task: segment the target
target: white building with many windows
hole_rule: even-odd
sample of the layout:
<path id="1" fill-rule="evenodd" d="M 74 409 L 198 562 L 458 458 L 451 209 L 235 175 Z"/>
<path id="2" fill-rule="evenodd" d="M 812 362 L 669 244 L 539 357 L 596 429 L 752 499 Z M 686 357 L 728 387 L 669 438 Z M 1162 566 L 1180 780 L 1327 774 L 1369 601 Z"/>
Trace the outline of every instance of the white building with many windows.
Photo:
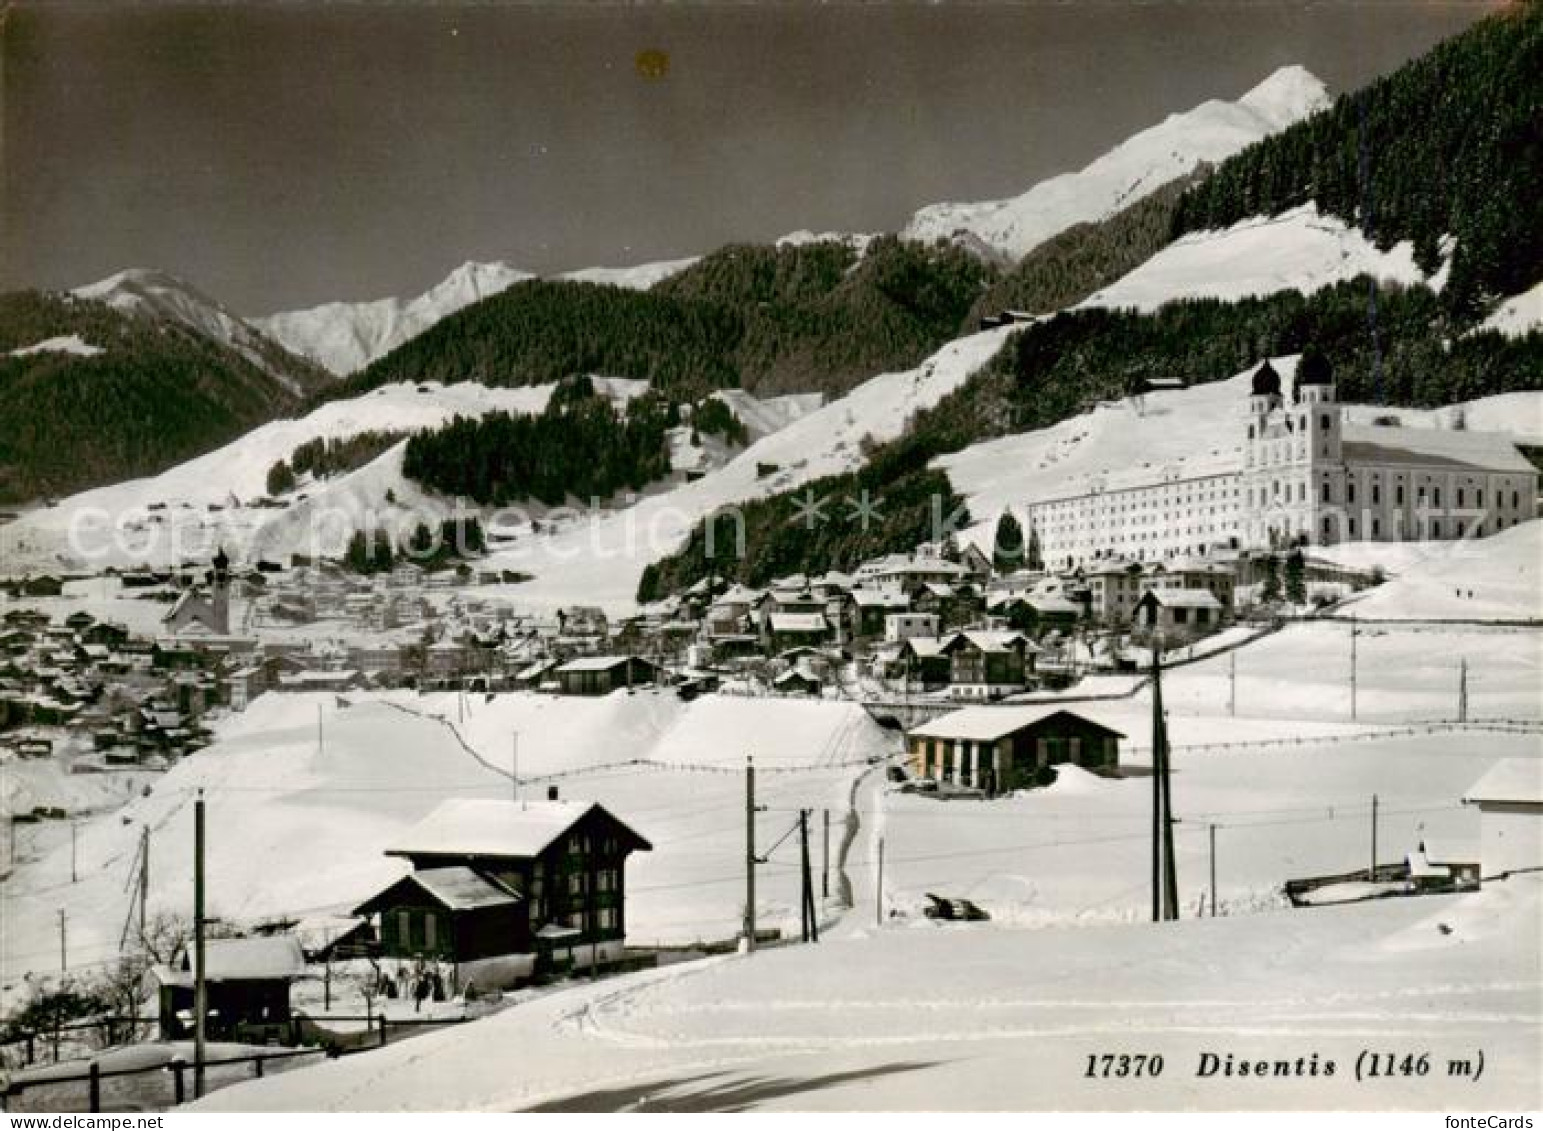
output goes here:
<path id="1" fill-rule="evenodd" d="M 1109 557 L 1151 561 L 1227 548 L 1260 548 L 1298 544 L 1327 545 L 1349 540 L 1436 540 L 1492 534 L 1535 516 L 1539 472 L 1505 435 L 1445 429 L 1347 423 L 1327 361 L 1309 353 L 1302 358 L 1290 397 L 1268 360 L 1254 373 L 1247 406 L 1241 462 L 1212 467 L 1204 473 L 1102 481 L 1094 490 L 1028 503 L 1026 520 L 1038 532 L 1044 561 L 1052 568 L 1064 568 Z"/>

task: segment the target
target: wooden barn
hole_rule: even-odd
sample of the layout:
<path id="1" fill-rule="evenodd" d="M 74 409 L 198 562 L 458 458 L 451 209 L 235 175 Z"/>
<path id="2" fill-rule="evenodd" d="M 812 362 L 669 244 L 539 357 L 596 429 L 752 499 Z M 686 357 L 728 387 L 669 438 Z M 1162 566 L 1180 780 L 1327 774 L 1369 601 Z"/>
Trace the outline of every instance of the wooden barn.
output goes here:
<path id="1" fill-rule="evenodd" d="M 1117 769 L 1120 732 L 1074 712 L 1054 706 L 1027 706 L 1019 707 L 972 707 L 949 713 L 908 732 L 907 741 L 912 770 L 917 776 L 979 790 L 988 797 L 1038 784 L 1045 769 L 1066 763 L 1102 773 Z"/>
<path id="2" fill-rule="evenodd" d="M 305 961 L 299 941 L 287 934 L 267 937 L 207 940 L 205 944 L 205 970 L 208 1010 L 205 1027 L 208 1039 L 267 1043 L 290 1038 L 290 985 L 305 974 Z M 164 1040 L 187 1040 L 195 1030 L 195 988 L 191 954 L 184 953 L 175 965 L 153 967 L 149 974 L 156 987 L 161 1035 Z"/>
<path id="3" fill-rule="evenodd" d="M 387 853 L 408 859 L 414 870 L 356 908 L 354 914 L 378 919 L 382 956 L 399 959 L 435 959 L 453 964 L 458 985 L 474 982 L 481 989 L 499 989 L 571 965 L 603 965 L 622 958 L 625 929 L 625 859 L 634 851 L 650 851 L 651 844 L 596 803 L 558 801 L 453 800 L 442 803 Z"/>
<path id="4" fill-rule="evenodd" d="M 647 659 L 630 656 L 598 656 L 576 659 L 557 667 L 553 673 L 560 684 L 563 694 L 593 696 L 604 695 L 616 690 L 635 687 L 655 682 L 659 676 L 659 669 Z"/>

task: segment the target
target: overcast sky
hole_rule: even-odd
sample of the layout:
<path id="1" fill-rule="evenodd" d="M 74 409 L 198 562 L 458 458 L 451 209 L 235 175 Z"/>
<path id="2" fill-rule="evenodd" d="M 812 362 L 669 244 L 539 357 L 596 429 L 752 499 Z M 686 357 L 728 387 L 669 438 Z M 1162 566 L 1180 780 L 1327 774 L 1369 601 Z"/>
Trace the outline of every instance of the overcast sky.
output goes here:
<path id="1" fill-rule="evenodd" d="M 22 3 L 3 14 L 3 286 L 74 287 L 130 265 L 176 272 L 245 314 L 423 290 L 466 259 L 501 259 L 538 272 L 696 254 L 733 240 L 767 240 L 792 230 L 892 229 L 923 203 L 1014 195 L 1046 176 L 1082 165 L 1133 132 L 1210 97 L 1235 98 L 1283 64 L 1303 63 L 1339 94 L 1389 70 L 1483 15 L 1483 2 L 1225 3 L 1161 0 L 1145 3 L 890 6 L 304 5 L 197 6 Z"/>

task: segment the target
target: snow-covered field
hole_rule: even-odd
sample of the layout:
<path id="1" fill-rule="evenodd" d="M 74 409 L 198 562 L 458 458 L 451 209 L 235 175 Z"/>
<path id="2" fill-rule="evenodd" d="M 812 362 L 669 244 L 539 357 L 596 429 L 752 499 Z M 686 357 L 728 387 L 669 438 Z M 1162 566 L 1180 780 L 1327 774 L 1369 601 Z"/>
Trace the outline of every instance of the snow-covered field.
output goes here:
<path id="1" fill-rule="evenodd" d="M 217 727 L 216 742 L 154 781 L 152 793 L 79 825 L 79 882 L 71 884 L 68 839 L 31 858 L 25 850 L 6 886 L 0 969 L 11 993 L 23 973 L 57 968 L 57 909 L 68 912 L 71 965 L 98 962 L 113 955 L 130 900 L 124 889 L 142 827 L 152 834 L 151 906 L 186 911 L 190 894 L 193 801 L 202 788 L 208 805 L 210 914 L 246 923 L 287 915 L 345 911 L 407 870 L 403 861 L 381 855 L 394 838 L 447 797 L 509 797 L 515 732 L 519 734 L 519 774 L 527 797 L 543 797 L 551 784 L 566 798 L 600 801 L 654 843 L 654 851 L 634 857 L 629 866 L 629 933 L 633 942 L 715 940 L 732 936 L 740 919 L 745 755 L 754 754 L 762 768 L 762 845 L 770 845 L 795 819 L 798 808 L 844 810 L 853 767 L 895 751 L 897 742 L 854 705 L 796 700 L 680 699 L 672 693 L 647 691 L 587 700 L 541 696 L 359 696 L 352 707 L 334 695 L 267 695 Z M 761 910 L 766 926 L 797 924 L 796 873 L 786 844 L 767 870 Z"/>
<path id="2" fill-rule="evenodd" d="M 1476 894 L 1148 926 L 1028 932 L 925 925 L 859 932 L 822 943 L 675 967 L 552 995 L 481 1022 L 384 1050 L 216 1093 L 200 1105 L 206 1110 L 638 1110 L 886 1110 L 1501 1109 L 1539 1105 L 1539 881 L 1520 877 Z M 1368 1049 L 1429 1056 L 1424 1076 L 1356 1080 L 1359 1053 Z M 1103 1055 L 1162 1056 L 1161 1069 L 1121 1078 L 1096 1075 Z M 1450 1061 L 1468 1061 L 1470 1074 L 1482 1049 L 1483 1077 L 1451 1076 Z M 1235 1075 L 1239 1061 L 1270 1061 L 1263 1077 Z"/>
<path id="3" fill-rule="evenodd" d="M 1281 68 L 1235 102 L 1212 100 L 1134 135 L 1080 171 L 1047 179 L 1022 195 L 1008 200 L 961 204 L 934 204 L 915 213 L 902 232 L 906 237 L 928 241 L 964 233 L 1014 262 L 1045 240 L 1076 223 L 1104 219 L 1203 162 L 1215 163 L 1329 104 L 1324 84 L 1299 66 Z"/>

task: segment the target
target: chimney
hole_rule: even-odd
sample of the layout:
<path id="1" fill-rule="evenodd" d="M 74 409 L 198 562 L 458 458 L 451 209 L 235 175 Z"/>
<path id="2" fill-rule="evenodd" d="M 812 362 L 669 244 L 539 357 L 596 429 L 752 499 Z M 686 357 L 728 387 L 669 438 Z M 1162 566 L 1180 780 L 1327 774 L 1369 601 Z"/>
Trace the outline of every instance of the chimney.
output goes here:
<path id="1" fill-rule="evenodd" d="M 559 800 L 559 787 L 556 785 L 549 785 L 547 791 L 547 801 L 555 801 Z"/>

